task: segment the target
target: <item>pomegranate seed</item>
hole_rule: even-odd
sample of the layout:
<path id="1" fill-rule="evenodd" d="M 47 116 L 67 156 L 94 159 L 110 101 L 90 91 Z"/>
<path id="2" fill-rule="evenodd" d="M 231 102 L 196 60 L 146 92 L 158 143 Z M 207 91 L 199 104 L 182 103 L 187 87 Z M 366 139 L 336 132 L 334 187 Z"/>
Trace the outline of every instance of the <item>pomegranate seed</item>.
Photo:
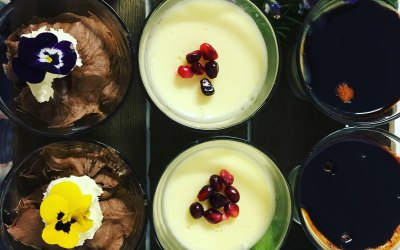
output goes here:
<path id="1" fill-rule="evenodd" d="M 234 177 L 228 170 L 224 169 L 223 168 L 220 172 L 220 176 L 222 177 L 223 181 L 227 186 L 232 185 L 232 184 L 234 181 Z"/>
<path id="2" fill-rule="evenodd" d="M 190 212 L 193 218 L 198 219 L 202 217 L 204 212 L 204 209 L 202 205 L 198 202 L 195 202 L 191 204 L 190 208 Z"/>
<path id="3" fill-rule="evenodd" d="M 212 175 L 210 178 L 210 183 L 211 187 L 213 187 L 216 192 L 220 192 L 222 189 L 223 182 L 221 177 L 218 175 Z"/>
<path id="4" fill-rule="evenodd" d="M 179 75 L 183 78 L 191 78 L 193 75 L 193 73 L 190 67 L 188 66 L 187 66 L 182 65 L 178 67 L 178 71 L 177 71 Z"/>
<path id="5" fill-rule="evenodd" d="M 197 62 L 192 63 L 190 68 L 193 73 L 197 75 L 201 75 L 204 74 L 205 70 L 201 63 L 197 61 Z"/>
<path id="6" fill-rule="evenodd" d="M 222 218 L 223 216 L 221 212 L 215 209 L 211 208 L 212 209 L 209 209 L 204 212 L 204 216 L 207 220 L 209 222 L 213 224 L 216 224 L 222 221 Z"/>
<path id="7" fill-rule="evenodd" d="M 210 77 L 212 79 L 216 78 L 218 74 L 219 70 L 219 66 L 217 62 L 213 61 L 210 61 L 205 64 L 205 71 L 208 77 Z"/>
<path id="8" fill-rule="evenodd" d="M 200 50 L 196 50 L 186 55 L 186 59 L 189 64 L 191 64 L 200 60 L 201 56 L 201 52 Z"/>
<path id="9" fill-rule="evenodd" d="M 230 218 L 230 215 L 229 215 L 225 213 L 223 213 L 222 218 L 222 220 L 226 220 Z"/>
<path id="10" fill-rule="evenodd" d="M 225 205 L 224 208 L 225 213 L 231 217 L 235 218 L 236 217 L 239 215 L 239 206 L 237 204 L 233 203 L 229 203 Z"/>
<path id="11" fill-rule="evenodd" d="M 204 43 L 200 45 L 200 50 L 204 59 L 209 61 L 214 60 L 216 60 L 218 58 L 218 54 L 216 50 L 209 44 L 208 43 Z"/>
<path id="12" fill-rule="evenodd" d="M 214 189 L 209 185 L 207 185 L 203 187 L 199 192 L 197 196 L 200 201 L 203 201 L 207 199 L 214 193 Z"/>
<path id="13" fill-rule="evenodd" d="M 211 83 L 207 78 L 204 78 L 200 80 L 201 88 L 202 93 L 206 96 L 210 96 L 214 94 L 215 92 L 215 90 L 212 84 Z"/>
<path id="14" fill-rule="evenodd" d="M 234 203 L 237 203 L 240 199 L 240 195 L 238 191 L 235 187 L 231 186 L 226 186 L 225 191 L 225 193 L 230 200 Z"/>
<path id="15" fill-rule="evenodd" d="M 227 197 L 221 194 L 217 193 L 216 193 L 209 197 L 209 201 L 212 207 L 216 209 L 224 206 L 228 202 Z"/>

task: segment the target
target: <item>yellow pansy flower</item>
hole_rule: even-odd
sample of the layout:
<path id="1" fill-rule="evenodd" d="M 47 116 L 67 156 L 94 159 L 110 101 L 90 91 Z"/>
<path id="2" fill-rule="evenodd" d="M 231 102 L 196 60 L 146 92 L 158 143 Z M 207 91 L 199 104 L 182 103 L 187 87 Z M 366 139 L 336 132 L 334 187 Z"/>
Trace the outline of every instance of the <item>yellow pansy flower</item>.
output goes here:
<path id="1" fill-rule="evenodd" d="M 45 223 L 45 227 L 42 233 L 43 240 L 48 244 L 54 245 L 56 244 L 64 248 L 73 248 L 79 243 L 79 234 L 88 231 L 93 225 L 93 221 L 89 219 L 90 213 L 89 209 L 92 202 L 92 195 L 83 195 L 78 185 L 70 181 L 63 181 L 53 186 L 50 191 L 48 196 L 42 201 L 40 208 L 40 215 Z"/>

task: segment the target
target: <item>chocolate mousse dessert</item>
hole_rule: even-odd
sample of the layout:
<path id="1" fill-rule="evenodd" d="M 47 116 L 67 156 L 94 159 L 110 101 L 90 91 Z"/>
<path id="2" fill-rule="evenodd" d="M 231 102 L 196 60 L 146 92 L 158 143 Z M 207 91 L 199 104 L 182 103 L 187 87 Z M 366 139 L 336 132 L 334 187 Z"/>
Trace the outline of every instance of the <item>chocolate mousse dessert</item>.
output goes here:
<path id="1" fill-rule="evenodd" d="M 81 120 L 86 119 L 97 121 L 104 119 L 110 107 L 120 93 L 119 80 L 121 67 L 126 67 L 128 58 L 124 57 L 113 34 L 106 25 L 95 16 L 89 13 L 87 17 L 69 13 L 65 13 L 52 18 L 45 18 L 35 17 L 26 25 L 18 29 L 6 39 L 8 63 L 2 66 L 8 78 L 13 81 L 17 92 L 15 98 L 16 106 L 24 112 L 32 115 L 52 128 L 62 128 L 72 126 Z"/>
<path id="2" fill-rule="evenodd" d="M 3 229 L 8 232 L 7 239 L 14 248 L 19 246 L 30 247 L 34 249 L 105 249 L 109 250 L 132 249 L 137 245 L 141 238 L 145 222 L 145 203 L 140 185 L 125 164 L 114 151 L 92 144 L 71 142 L 66 145 L 58 144 L 53 144 L 44 148 L 31 159 L 24 163 L 27 167 L 13 177 L 10 183 L 7 196 L 3 205 L 3 214 L 9 214 L 7 222 L 3 217 Z M 82 203 L 77 202 L 80 198 L 84 199 L 88 194 L 92 196 L 92 204 L 86 206 L 86 210 L 82 209 Z M 69 206 L 62 206 L 60 199 L 69 202 Z M 74 210 L 73 206 L 81 207 Z"/>

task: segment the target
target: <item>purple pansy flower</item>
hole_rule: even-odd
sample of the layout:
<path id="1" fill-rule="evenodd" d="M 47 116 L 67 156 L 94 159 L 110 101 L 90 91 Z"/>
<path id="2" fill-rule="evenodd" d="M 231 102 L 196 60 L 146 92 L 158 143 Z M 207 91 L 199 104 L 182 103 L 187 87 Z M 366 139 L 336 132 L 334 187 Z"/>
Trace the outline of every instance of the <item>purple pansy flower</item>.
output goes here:
<path id="1" fill-rule="evenodd" d="M 75 66 L 78 58 L 78 56 L 73 44 L 69 41 L 59 41 L 55 34 L 48 32 L 43 32 L 33 38 L 22 36 L 18 45 L 18 57 L 14 57 L 12 60 L 12 66 L 14 71 L 20 79 L 30 83 L 39 83 L 43 81 L 47 72 L 50 73 L 60 75 L 66 75 L 70 73 Z"/>

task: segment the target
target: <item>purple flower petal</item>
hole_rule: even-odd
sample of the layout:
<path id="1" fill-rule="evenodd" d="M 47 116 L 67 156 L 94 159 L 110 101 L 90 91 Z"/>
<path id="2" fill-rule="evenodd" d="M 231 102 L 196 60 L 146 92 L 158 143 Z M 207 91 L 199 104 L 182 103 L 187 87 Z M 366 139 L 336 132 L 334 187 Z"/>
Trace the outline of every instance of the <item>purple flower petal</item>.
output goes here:
<path id="1" fill-rule="evenodd" d="M 23 61 L 28 64 L 34 63 L 37 57 L 36 52 L 34 48 L 36 47 L 35 45 L 36 43 L 34 38 L 21 37 L 19 41 L 18 48 L 18 55 L 19 59 Z"/>
<path id="2" fill-rule="evenodd" d="M 356 3 L 358 0 L 343 0 L 345 3 L 350 4 L 351 4 L 351 5 Z"/>
<path id="3" fill-rule="evenodd" d="M 51 48 L 55 46 L 58 42 L 58 40 L 57 36 L 52 33 L 48 32 L 43 32 L 36 36 L 35 41 L 35 48 L 36 52 L 37 52 L 44 48 Z"/>
<path id="4" fill-rule="evenodd" d="M 54 46 L 54 49 L 58 49 L 63 52 L 63 56 L 59 59 L 62 61 L 63 65 L 60 69 L 61 73 L 64 75 L 66 75 L 71 72 L 74 67 L 75 67 L 77 59 L 77 54 L 72 43 L 68 41 L 62 41 L 60 42 Z"/>
<path id="5" fill-rule="evenodd" d="M 31 66 L 40 70 L 51 73 L 56 74 L 62 75 L 62 71 L 61 73 L 60 69 L 56 68 L 54 64 L 53 63 L 41 62 L 38 61 L 31 65 Z"/>
<path id="6" fill-rule="evenodd" d="M 45 71 L 32 67 L 23 61 L 19 58 L 13 58 L 12 61 L 12 66 L 13 70 L 18 76 L 21 80 L 31 83 L 39 83 L 43 81 L 45 77 L 46 73 Z"/>
<path id="7" fill-rule="evenodd" d="M 57 44 L 58 40 L 57 36 L 49 32 L 45 32 L 40 34 L 34 38 L 21 37 L 20 42 L 19 40 L 18 50 L 19 58 L 25 62 L 29 64 L 34 64 L 38 56 L 38 53 L 44 48 L 51 48 L 55 45 Z"/>

